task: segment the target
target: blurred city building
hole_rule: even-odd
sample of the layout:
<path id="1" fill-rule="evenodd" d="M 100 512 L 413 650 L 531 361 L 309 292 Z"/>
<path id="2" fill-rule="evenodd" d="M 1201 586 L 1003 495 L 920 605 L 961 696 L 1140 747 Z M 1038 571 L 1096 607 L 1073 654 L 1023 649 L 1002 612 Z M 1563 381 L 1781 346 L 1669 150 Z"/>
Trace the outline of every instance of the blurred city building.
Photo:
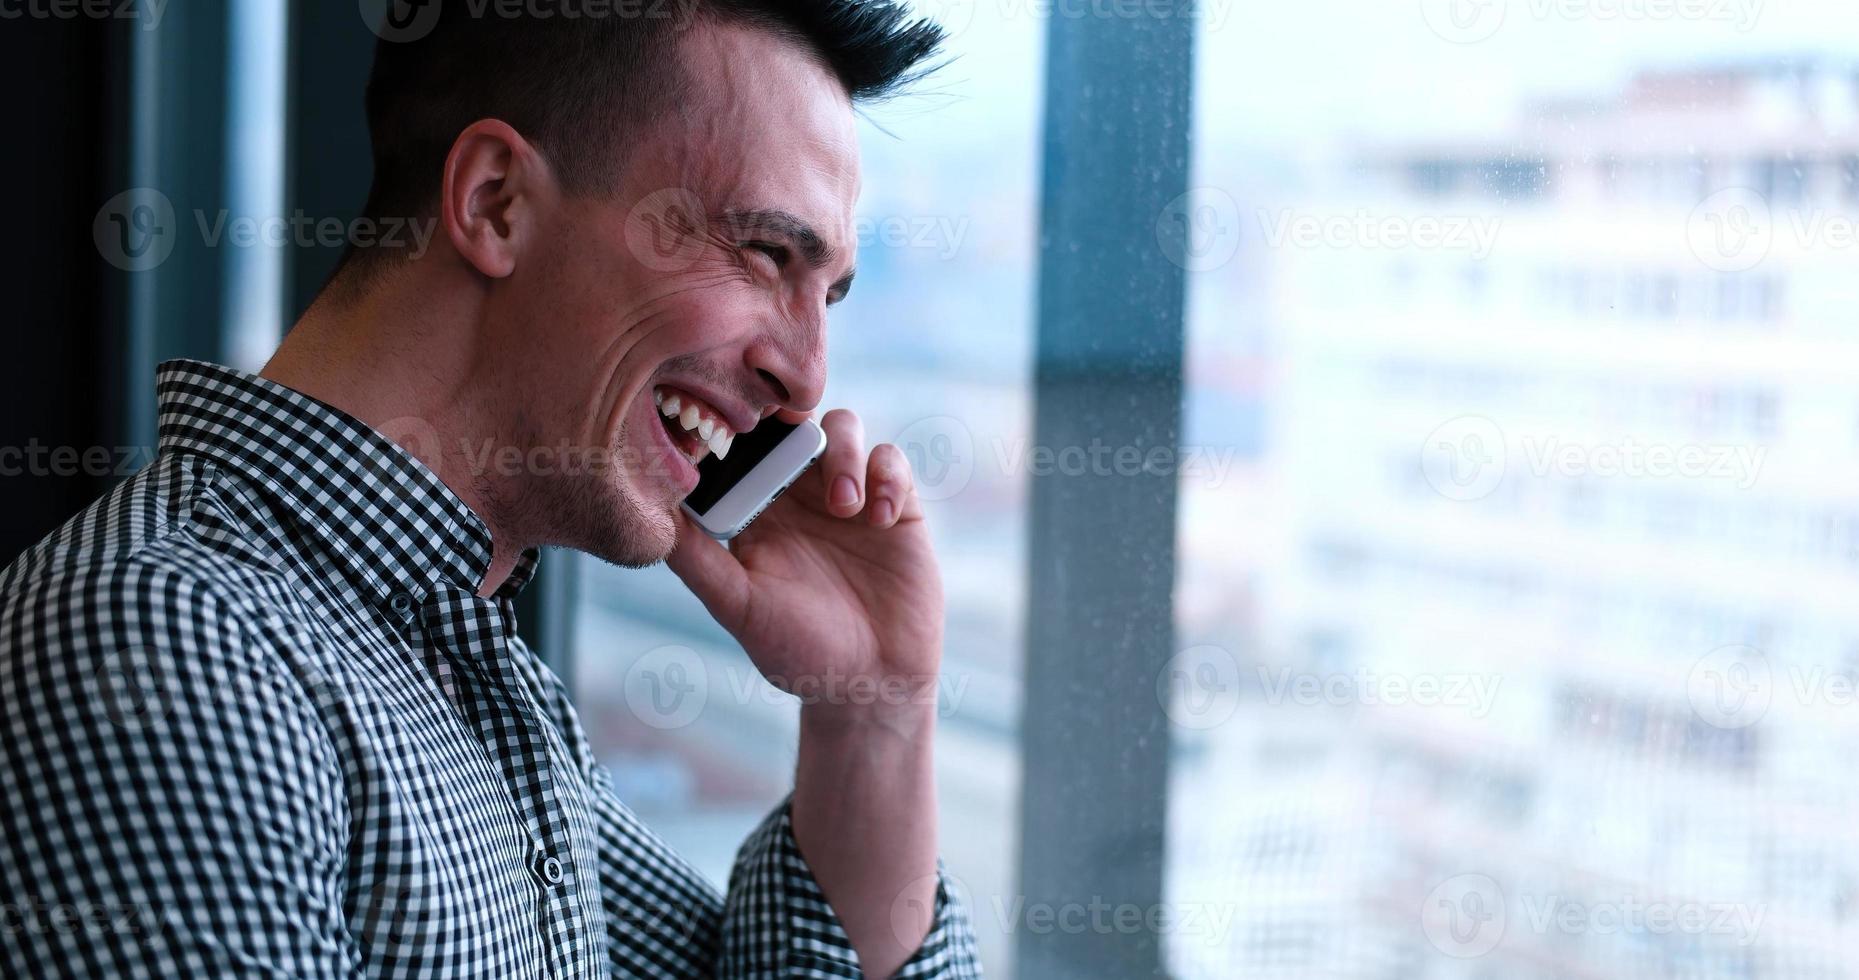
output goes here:
<path id="1" fill-rule="evenodd" d="M 1859 602 L 1859 279 L 1853 230 L 1859 207 L 1859 72 L 1851 62 L 1773 61 L 1642 72 L 1612 98 L 1524 106 L 1513 130 L 1478 139 L 1359 144 L 1336 156 L 1308 194 L 1212 202 L 1208 218 L 1237 222 L 1238 257 L 1194 309 L 1265 307 L 1258 329 L 1197 329 L 1193 380 L 1229 402 L 1270 404 L 1267 448 L 1255 471 L 1220 488 L 1184 484 L 1182 635 L 1231 656 L 1213 676 L 1239 684 L 1232 720 L 1183 737 L 1168 874 L 1175 904 L 1236 912 L 1225 932 L 1171 936 L 1170 961 L 1181 977 L 1845 977 L 1859 938 L 1859 854 L 1848 765 L 1859 746 Z M 1243 366 L 1223 378 L 1208 362 Z"/>

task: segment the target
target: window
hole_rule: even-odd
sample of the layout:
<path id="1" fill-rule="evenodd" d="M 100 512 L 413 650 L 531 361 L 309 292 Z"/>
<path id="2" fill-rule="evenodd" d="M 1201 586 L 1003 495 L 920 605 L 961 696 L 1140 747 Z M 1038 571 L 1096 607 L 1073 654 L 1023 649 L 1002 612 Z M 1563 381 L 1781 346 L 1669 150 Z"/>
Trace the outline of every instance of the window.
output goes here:
<path id="1" fill-rule="evenodd" d="M 1844 971 L 1859 853 L 1851 832 L 1852 678 L 1859 652 L 1851 549 L 1859 394 L 1850 271 L 1854 217 L 1848 129 L 1859 107 L 1854 47 L 1832 8 L 1631 4 L 1278 4 L 1201 31 L 1194 182 L 1231 234 L 1228 262 L 1191 273 L 1186 445 L 1234 451 L 1232 468 L 1182 480 L 1178 688 L 1166 880 L 1185 927 L 1164 938 L 1178 978 L 1452 976 L 1823 977 Z M 1850 40 L 1822 61 L 1785 54 L 1834 36 Z"/>
<path id="2" fill-rule="evenodd" d="M 227 153 L 240 165 L 229 168 L 227 196 L 232 215 L 269 215 L 283 213 L 285 139 L 284 130 L 288 6 L 268 0 L 240 0 L 227 8 L 229 75 L 239 81 L 227 87 Z M 277 346 L 283 333 L 283 284 L 286 256 L 282 248 L 237 249 L 226 260 L 225 336 L 223 342 L 231 365 L 248 371 L 260 368 Z"/>

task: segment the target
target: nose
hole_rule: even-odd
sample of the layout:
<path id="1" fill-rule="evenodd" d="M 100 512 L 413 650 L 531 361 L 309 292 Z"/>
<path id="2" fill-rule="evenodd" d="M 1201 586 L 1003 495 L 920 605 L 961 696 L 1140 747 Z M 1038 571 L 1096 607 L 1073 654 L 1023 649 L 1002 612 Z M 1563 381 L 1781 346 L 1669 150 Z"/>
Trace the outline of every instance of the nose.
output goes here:
<path id="1" fill-rule="evenodd" d="M 769 397 L 782 407 L 804 412 L 813 410 L 822 401 L 826 379 L 826 344 L 823 317 L 811 325 L 783 324 L 776 330 L 766 333 L 749 346 L 745 356 L 747 364 L 767 386 Z"/>

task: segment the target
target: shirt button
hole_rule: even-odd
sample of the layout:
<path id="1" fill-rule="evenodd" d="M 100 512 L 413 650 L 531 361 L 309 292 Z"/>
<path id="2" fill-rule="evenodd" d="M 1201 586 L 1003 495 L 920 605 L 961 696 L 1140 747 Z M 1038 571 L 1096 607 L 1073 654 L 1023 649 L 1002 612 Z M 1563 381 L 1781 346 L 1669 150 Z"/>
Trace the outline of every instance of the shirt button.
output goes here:
<path id="1" fill-rule="evenodd" d="M 548 885 L 557 885 L 561 883 L 564 877 L 562 862 L 554 856 L 548 856 L 540 862 L 539 868 L 541 877 Z"/>
<path id="2" fill-rule="evenodd" d="M 415 604 L 411 595 L 404 592 L 399 592 L 392 595 L 389 602 L 390 608 L 394 615 L 404 623 L 413 620 L 415 613 Z"/>

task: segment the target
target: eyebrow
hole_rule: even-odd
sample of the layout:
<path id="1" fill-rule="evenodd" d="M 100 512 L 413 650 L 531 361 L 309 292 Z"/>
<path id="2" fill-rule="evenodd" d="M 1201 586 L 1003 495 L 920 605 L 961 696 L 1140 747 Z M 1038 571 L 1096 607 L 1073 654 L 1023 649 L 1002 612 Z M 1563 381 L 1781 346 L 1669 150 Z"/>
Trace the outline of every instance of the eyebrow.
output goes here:
<path id="1" fill-rule="evenodd" d="M 720 218 L 732 237 L 759 234 L 785 238 L 808 265 L 814 268 L 823 268 L 837 257 L 838 251 L 826 242 L 807 222 L 790 212 L 779 209 L 726 210 Z M 852 268 L 829 287 L 829 296 L 836 297 L 830 302 L 836 302 L 848 292 L 857 271 Z"/>

